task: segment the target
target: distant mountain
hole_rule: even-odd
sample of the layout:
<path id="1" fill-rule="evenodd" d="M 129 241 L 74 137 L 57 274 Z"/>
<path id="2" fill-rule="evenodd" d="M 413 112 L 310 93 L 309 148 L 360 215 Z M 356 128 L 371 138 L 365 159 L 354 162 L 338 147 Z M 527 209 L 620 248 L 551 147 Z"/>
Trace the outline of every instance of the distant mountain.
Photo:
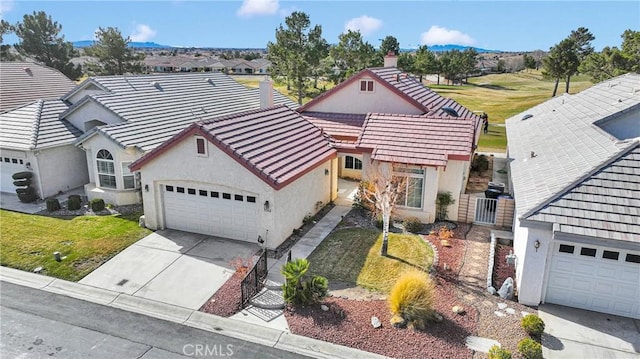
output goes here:
<path id="1" fill-rule="evenodd" d="M 448 44 L 446 45 L 436 45 L 428 46 L 428 49 L 433 52 L 444 52 L 448 51 L 455 50 L 463 51 L 468 48 L 472 48 L 476 50 L 476 52 L 481 53 L 498 53 L 503 51 L 497 50 L 491 50 L 474 47 L 464 46 L 460 45 Z M 415 51 L 415 49 L 401 49 L 402 52 L 410 52 Z"/>
<path id="2" fill-rule="evenodd" d="M 129 47 L 136 48 L 171 48 L 171 46 L 164 45 L 158 44 L 154 42 L 131 42 L 130 44 L 129 42 Z M 83 48 L 92 46 L 95 42 L 92 40 L 84 40 L 82 41 L 76 41 L 72 43 L 74 47 L 79 48 Z"/>

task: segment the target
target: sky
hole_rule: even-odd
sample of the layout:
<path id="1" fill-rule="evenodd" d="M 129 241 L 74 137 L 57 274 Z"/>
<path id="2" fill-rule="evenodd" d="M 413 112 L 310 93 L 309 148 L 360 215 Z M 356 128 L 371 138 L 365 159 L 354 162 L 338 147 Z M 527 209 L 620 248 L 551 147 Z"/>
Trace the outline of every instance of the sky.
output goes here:
<path id="1" fill-rule="evenodd" d="M 38 1 L 0 0 L 0 13 L 2 18 L 12 23 L 20 21 L 24 15 L 43 10 L 62 26 L 62 32 L 67 41 L 91 40 L 99 27 L 116 27 L 133 41 L 149 41 L 164 45 L 187 47 L 265 48 L 267 43 L 275 40 L 275 30 L 292 11 L 303 11 L 309 15 L 312 25 L 321 24 L 324 38 L 330 43 L 337 44 L 339 35 L 349 29 L 360 31 L 366 41 L 377 47 L 385 36 L 391 35 L 397 38 L 402 48 L 415 48 L 421 45 L 456 44 L 503 51 L 521 51 L 546 50 L 568 36 L 571 31 L 581 26 L 589 29 L 596 38 L 592 43 L 598 52 L 605 46 L 620 46 L 622 33 L 627 29 L 640 30 L 640 1 L 402 1 L 329 1 L 241 0 L 218 1 L 210 0 L 193 1 L 177 0 L 153 1 Z M 14 34 L 4 37 L 5 43 L 15 43 L 17 39 Z"/>

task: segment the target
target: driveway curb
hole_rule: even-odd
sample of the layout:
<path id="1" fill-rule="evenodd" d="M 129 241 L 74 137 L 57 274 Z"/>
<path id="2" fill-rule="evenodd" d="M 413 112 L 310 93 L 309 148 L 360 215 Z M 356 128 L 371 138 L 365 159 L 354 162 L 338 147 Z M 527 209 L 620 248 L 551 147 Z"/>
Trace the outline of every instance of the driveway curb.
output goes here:
<path id="1" fill-rule="evenodd" d="M 359 350 L 302 336 L 271 328 L 260 326 L 258 331 L 255 325 L 194 310 L 90 286 L 5 267 L 0 267 L 0 281 L 51 292 L 87 301 L 182 324 L 195 328 L 289 351 L 299 354 L 317 358 L 387 358 L 380 355 Z"/>

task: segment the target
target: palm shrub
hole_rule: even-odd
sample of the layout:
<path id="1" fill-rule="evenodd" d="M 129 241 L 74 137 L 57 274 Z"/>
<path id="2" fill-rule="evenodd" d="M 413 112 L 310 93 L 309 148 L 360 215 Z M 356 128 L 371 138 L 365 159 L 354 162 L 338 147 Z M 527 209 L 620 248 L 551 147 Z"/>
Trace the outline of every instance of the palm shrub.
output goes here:
<path id="1" fill-rule="evenodd" d="M 518 343 L 518 350 L 522 356 L 526 359 L 543 359 L 542 350 L 541 344 L 530 338 L 525 338 Z"/>
<path id="2" fill-rule="evenodd" d="M 455 204 L 455 200 L 453 197 L 451 192 L 438 192 L 436 199 L 436 211 L 438 220 L 446 220 L 448 217 L 448 206 Z"/>
<path id="3" fill-rule="evenodd" d="M 321 276 L 314 276 L 310 278 L 306 275 L 309 268 L 309 261 L 303 258 L 298 258 L 287 263 L 283 266 L 281 271 L 285 278 L 285 283 L 283 286 L 283 295 L 286 303 L 297 305 L 308 305 L 318 303 L 328 295 L 328 280 Z"/>
<path id="4" fill-rule="evenodd" d="M 493 345 L 490 349 L 488 353 L 488 358 L 491 359 L 511 359 L 512 357 L 511 352 L 508 350 L 504 349 L 497 345 Z"/>
<path id="5" fill-rule="evenodd" d="M 388 301 L 392 317 L 390 321 L 393 325 L 401 327 L 410 326 L 419 329 L 424 329 L 428 321 L 434 318 L 435 312 L 433 308 L 434 298 L 434 286 L 430 279 L 426 273 L 418 270 L 411 270 L 400 276 L 390 292 Z"/>
<path id="6" fill-rule="evenodd" d="M 544 331 L 545 325 L 542 319 L 537 316 L 532 314 L 529 314 L 523 317 L 521 321 L 521 325 L 523 328 L 530 336 L 538 338 L 542 335 L 543 331 Z"/>

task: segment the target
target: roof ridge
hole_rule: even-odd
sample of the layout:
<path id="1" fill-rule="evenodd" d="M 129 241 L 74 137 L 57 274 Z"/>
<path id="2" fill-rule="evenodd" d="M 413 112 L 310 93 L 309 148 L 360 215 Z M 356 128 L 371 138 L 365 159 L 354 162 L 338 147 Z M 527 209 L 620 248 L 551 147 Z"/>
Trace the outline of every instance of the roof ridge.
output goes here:
<path id="1" fill-rule="evenodd" d="M 35 112 L 35 116 L 34 121 L 32 125 L 32 134 L 31 132 L 32 137 L 30 141 L 32 144 L 31 149 L 35 148 L 37 145 L 37 140 L 39 135 L 40 127 L 40 122 L 43 109 L 44 105 L 44 100 L 37 100 L 37 108 Z"/>
<path id="2" fill-rule="evenodd" d="M 281 108 L 285 108 L 291 111 L 294 111 L 284 104 L 275 105 L 270 107 L 244 111 L 227 115 L 199 121 L 195 122 L 199 127 L 209 124 L 243 116 L 259 113 L 264 111 L 264 112 Z"/>

